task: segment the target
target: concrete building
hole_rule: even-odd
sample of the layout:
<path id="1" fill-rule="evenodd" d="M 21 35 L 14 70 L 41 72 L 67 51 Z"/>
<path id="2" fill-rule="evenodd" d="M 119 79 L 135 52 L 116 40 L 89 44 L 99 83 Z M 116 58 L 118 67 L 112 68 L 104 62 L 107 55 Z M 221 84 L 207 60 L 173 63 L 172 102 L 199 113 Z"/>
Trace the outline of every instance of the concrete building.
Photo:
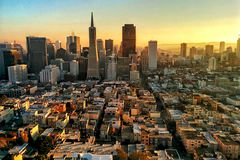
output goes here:
<path id="1" fill-rule="evenodd" d="M 141 71 L 144 72 L 148 70 L 148 65 L 149 61 L 148 58 L 149 60 L 148 51 L 148 47 L 146 47 L 142 50 L 141 55 Z"/>
<path id="2" fill-rule="evenodd" d="M 13 47 L 12 43 L 4 42 L 5 43 L 0 43 L 0 49 L 11 49 Z"/>
<path id="3" fill-rule="evenodd" d="M 123 80 L 129 80 L 129 73 L 130 75 L 129 71 L 130 73 L 129 62 L 129 58 L 127 57 L 118 57 L 117 60 L 117 78 Z"/>
<path id="4" fill-rule="evenodd" d="M 40 73 L 40 82 L 43 83 L 48 83 L 55 84 L 59 81 L 60 77 L 60 71 L 59 67 L 58 67 L 55 65 L 49 65 L 44 68 L 46 69 L 43 69 Z"/>
<path id="5" fill-rule="evenodd" d="M 106 56 L 110 56 L 112 54 L 113 50 L 113 40 L 111 39 L 107 39 L 106 41 L 105 39 L 105 44 Z M 118 52 L 113 52 L 116 53 Z"/>
<path id="6" fill-rule="evenodd" d="M 205 54 L 206 56 L 210 56 L 213 55 L 214 51 L 214 46 L 212 45 L 206 45 L 205 48 Z"/>
<path id="7" fill-rule="evenodd" d="M 0 122 L 1 124 L 4 120 L 4 122 L 9 122 L 14 116 L 14 109 L 12 108 L 4 108 L 4 106 L 0 106 Z"/>
<path id="8" fill-rule="evenodd" d="M 148 53 L 149 61 L 148 66 L 150 70 L 156 70 L 157 68 L 157 41 L 149 41 L 148 44 Z"/>
<path id="9" fill-rule="evenodd" d="M 90 78 L 95 78 L 99 79 L 100 78 L 99 69 L 99 59 L 98 55 L 96 51 L 96 28 L 94 27 L 93 14 L 92 12 L 91 17 L 91 26 L 89 28 L 89 48 L 88 61 L 88 65 L 87 76 L 88 80 Z"/>
<path id="10" fill-rule="evenodd" d="M 189 52 L 190 59 L 193 59 L 194 57 L 195 54 L 196 56 L 197 52 L 197 48 L 195 47 L 191 47 L 190 50 L 190 54 Z"/>
<path id="11" fill-rule="evenodd" d="M 58 58 L 54 60 L 51 60 L 51 63 L 49 64 L 54 65 L 58 66 L 61 71 L 63 70 L 63 68 L 64 60 L 62 58 Z"/>
<path id="12" fill-rule="evenodd" d="M 240 57 L 240 38 L 238 38 L 237 43 L 236 54 L 239 59 Z"/>
<path id="13" fill-rule="evenodd" d="M 20 57 L 20 55 L 16 50 L 6 49 L 1 49 L 0 52 L 0 79 L 7 79 L 8 77 L 8 67 L 11 66 L 16 65 Z"/>
<path id="14" fill-rule="evenodd" d="M 109 80 L 116 80 L 117 76 L 117 58 L 115 54 L 111 54 L 113 55 L 107 57 L 107 64 L 106 79 Z"/>
<path id="15" fill-rule="evenodd" d="M 80 54 L 81 52 L 80 37 L 74 35 L 74 33 L 72 33 L 72 35 L 67 37 L 66 48 L 68 53 Z"/>
<path id="16" fill-rule="evenodd" d="M 181 43 L 180 56 L 185 57 L 187 56 L 187 43 Z"/>
<path id="17" fill-rule="evenodd" d="M 225 49 L 225 43 L 226 42 L 222 41 L 220 43 L 219 49 L 219 53 L 222 53 L 220 54 L 224 53 Z"/>
<path id="18" fill-rule="evenodd" d="M 70 62 L 70 73 L 74 75 L 77 79 L 78 78 L 79 72 L 79 66 L 78 61 L 74 60 Z"/>
<path id="19" fill-rule="evenodd" d="M 28 37 L 26 38 L 27 42 L 27 49 L 29 61 L 28 60 L 29 65 L 29 69 L 30 73 L 33 73 L 38 74 L 47 64 L 48 66 L 47 53 L 47 41 L 45 37 Z"/>
<path id="20" fill-rule="evenodd" d="M 56 42 L 55 40 L 55 44 L 56 50 L 57 50 L 61 48 L 62 48 L 62 46 L 61 41 L 57 40 Z"/>
<path id="21" fill-rule="evenodd" d="M 135 28 L 134 24 L 125 24 L 122 28 L 122 56 L 125 57 L 129 57 L 130 54 L 135 54 L 136 52 L 136 26 Z"/>
<path id="22" fill-rule="evenodd" d="M 103 45 L 103 43 L 102 39 L 97 39 L 97 50 L 99 58 L 99 73 L 101 78 L 104 79 L 105 75 L 105 69 L 106 57 Z"/>
<path id="23" fill-rule="evenodd" d="M 228 136 L 219 134 L 215 134 L 213 135 L 216 141 L 218 142 L 219 146 L 219 150 L 229 159 L 238 159 L 239 153 L 239 143 L 236 142 L 229 138 Z"/>
<path id="24" fill-rule="evenodd" d="M 21 82 L 27 80 L 27 65 L 23 64 L 19 65 L 17 65 L 8 67 L 8 78 L 10 82 Z"/>
<path id="25" fill-rule="evenodd" d="M 217 61 L 215 57 L 211 57 L 210 59 L 209 57 L 208 64 L 208 70 L 211 71 L 212 71 L 216 70 L 217 66 Z"/>
<path id="26" fill-rule="evenodd" d="M 86 80 L 87 72 L 88 63 L 88 59 L 86 57 L 82 56 L 81 56 L 77 59 L 79 66 L 79 78 L 77 79 L 82 80 Z"/>
<path id="27" fill-rule="evenodd" d="M 130 71 L 130 79 L 131 81 L 135 81 L 140 79 L 139 72 L 140 71 L 132 70 L 134 71 Z"/>
<path id="28" fill-rule="evenodd" d="M 56 57 L 56 50 L 55 43 L 51 43 L 50 40 L 48 40 L 47 47 L 48 60 L 48 64 L 50 64 L 51 60 L 54 60 Z"/>

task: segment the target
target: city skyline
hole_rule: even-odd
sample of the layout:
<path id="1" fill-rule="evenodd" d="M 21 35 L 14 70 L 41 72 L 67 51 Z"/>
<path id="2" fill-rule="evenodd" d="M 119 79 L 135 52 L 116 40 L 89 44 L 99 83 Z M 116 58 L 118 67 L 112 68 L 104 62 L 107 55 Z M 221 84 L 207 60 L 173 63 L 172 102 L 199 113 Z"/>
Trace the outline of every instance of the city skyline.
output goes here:
<path id="1" fill-rule="evenodd" d="M 240 160 L 240 9 L 240 0 L 170 0 L 0 0 L 0 68 L 0 160 L 26 160 L 30 159 L 47 160 L 72 159 L 77 160 L 173 160 Z"/>
<path id="2" fill-rule="evenodd" d="M 65 49 L 66 37 L 73 32 L 80 37 L 82 46 L 88 46 L 88 29 L 89 24 L 88 17 L 90 12 L 93 11 L 95 15 L 95 24 L 98 29 L 97 38 L 106 39 L 114 39 L 114 44 L 120 45 L 121 39 L 121 27 L 125 24 L 134 24 L 136 27 L 136 46 L 146 47 L 149 40 L 158 40 L 158 45 L 165 44 L 179 44 L 183 42 L 189 43 L 204 42 L 215 42 L 222 41 L 231 42 L 236 42 L 240 30 L 237 28 L 240 24 L 240 14 L 237 8 L 239 2 L 235 0 L 230 3 L 224 0 L 221 0 L 216 3 L 204 0 L 195 4 L 189 0 L 183 3 L 169 3 L 165 1 L 153 1 L 149 3 L 145 0 L 138 1 L 134 0 L 129 2 L 125 1 L 116 4 L 115 1 L 103 1 L 95 0 L 90 2 L 70 0 L 67 4 L 63 1 L 50 1 L 47 6 L 44 1 L 33 2 L 29 1 L 0 1 L 0 7 L 4 14 L 0 15 L 0 20 L 2 23 L 0 26 L 0 41 L 9 41 L 11 42 L 15 40 L 20 43 L 25 47 L 25 37 L 30 35 L 35 36 L 43 36 L 49 38 L 51 41 L 60 40 Z M 61 12 L 64 7 L 65 12 Z M 223 8 L 225 12 L 220 12 Z M 140 11 L 144 8 L 144 12 Z M 173 0 L 176 2 L 179 0 Z"/>

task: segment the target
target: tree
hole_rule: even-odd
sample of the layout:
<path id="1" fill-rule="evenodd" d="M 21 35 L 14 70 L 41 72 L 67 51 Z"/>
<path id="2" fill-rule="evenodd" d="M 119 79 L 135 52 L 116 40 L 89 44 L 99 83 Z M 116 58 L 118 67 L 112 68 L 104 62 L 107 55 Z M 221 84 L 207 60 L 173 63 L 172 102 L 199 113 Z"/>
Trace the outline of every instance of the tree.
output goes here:
<path id="1" fill-rule="evenodd" d="M 53 141 L 51 137 L 47 136 L 40 136 L 36 139 L 35 144 L 35 146 L 38 150 L 39 154 L 46 154 L 51 150 L 53 146 L 52 141 Z"/>

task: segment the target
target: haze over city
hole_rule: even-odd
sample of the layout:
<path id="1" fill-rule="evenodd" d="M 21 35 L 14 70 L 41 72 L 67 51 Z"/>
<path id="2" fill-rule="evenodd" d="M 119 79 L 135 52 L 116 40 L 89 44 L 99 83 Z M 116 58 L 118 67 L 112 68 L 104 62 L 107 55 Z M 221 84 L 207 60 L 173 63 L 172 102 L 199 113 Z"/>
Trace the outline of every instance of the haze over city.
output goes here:
<path id="1" fill-rule="evenodd" d="M 120 45 L 121 41 L 121 25 L 129 23 L 134 23 L 137 27 L 137 47 L 145 47 L 149 39 L 158 40 L 158 45 L 163 44 L 178 44 L 182 42 L 194 43 L 226 41 L 224 42 L 235 42 L 239 33 L 240 19 L 240 14 L 239 9 L 240 1 L 236 0 L 227 1 L 223 0 L 212 1 L 206 0 L 197 1 L 189 0 L 173 0 L 169 1 L 163 0 L 110 0 L 92 0 L 88 1 L 82 0 L 33 0 L 10 0 L 1 0 L 0 5 L 1 12 L 6 14 L 0 14 L 0 41 L 11 41 L 15 40 L 25 46 L 25 37 L 30 35 L 39 36 L 45 36 L 53 40 L 61 40 L 64 48 L 66 43 L 66 36 L 73 32 L 81 38 L 81 44 L 87 47 L 88 41 L 89 14 L 92 10 L 95 14 L 95 23 L 97 27 L 97 38 L 106 39 L 110 37 L 114 40 L 116 44 Z M 168 46 L 162 45 L 165 48 L 169 48 Z"/>

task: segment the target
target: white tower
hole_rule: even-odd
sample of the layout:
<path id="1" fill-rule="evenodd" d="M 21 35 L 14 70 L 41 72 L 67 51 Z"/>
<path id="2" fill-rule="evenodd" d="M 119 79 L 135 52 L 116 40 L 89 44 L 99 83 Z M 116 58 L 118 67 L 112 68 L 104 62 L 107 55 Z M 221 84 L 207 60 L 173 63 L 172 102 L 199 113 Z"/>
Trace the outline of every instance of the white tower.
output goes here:
<path id="1" fill-rule="evenodd" d="M 59 67 L 58 67 L 55 65 L 49 65 L 44 67 L 46 68 L 45 69 L 41 70 L 40 75 L 40 82 L 43 83 L 47 83 L 56 84 L 58 80 L 59 82 L 60 78 L 60 71 Z"/>

